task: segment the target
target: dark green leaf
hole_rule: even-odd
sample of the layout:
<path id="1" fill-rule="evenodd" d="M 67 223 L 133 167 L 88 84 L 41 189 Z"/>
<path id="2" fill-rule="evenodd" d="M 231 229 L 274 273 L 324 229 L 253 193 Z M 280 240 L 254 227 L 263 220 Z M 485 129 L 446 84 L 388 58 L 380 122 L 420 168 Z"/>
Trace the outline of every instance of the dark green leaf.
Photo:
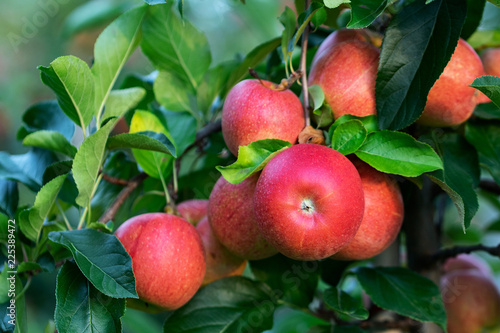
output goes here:
<path id="1" fill-rule="evenodd" d="M 98 291 L 81 273 L 76 265 L 72 262 L 66 262 L 61 269 L 57 277 L 55 320 L 58 332 L 114 332 L 118 333 L 122 332 L 122 327 L 120 319 L 125 314 L 125 300 L 112 298 L 105 295 Z"/>
<path id="2" fill-rule="evenodd" d="M 497 123 L 493 123 L 471 123 L 466 125 L 466 139 L 474 146 L 478 153 L 480 162 L 483 167 L 488 170 L 498 184 L 500 184 L 500 125 Z"/>
<path id="3" fill-rule="evenodd" d="M 308 87 L 309 94 L 310 94 L 313 106 L 313 112 L 317 115 L 321 115 L 321 111 L 319 110 L 323 105 L 325 98 L 324 93 L 319 85 L 312 85 Z"/>
<path id="4" fill-rule="evenodd" d="M 0 213 L 13 217 L 17 209 L 19 200 L 19 193 L 18 189 L 17 182 L 10 180 L 4 179 L 0 179 Z"/>
<path id="5" fill-rule="evenodd" d="M 89 230 L 90 229 L 92 229 L 110 234 L 114 233 L 113 232 L 113 230 L 104 223 L 98 222 L 93 222 L 88 225 Z"/>
<path id="6" fill-rule="evenodd" d="M 47 167 L 43 176 L 43 184 L 47 183 L 58 176 L 70 173 L 74 161 L 70 160 L 63 161 L 57 162 Z M 75 200 L 78 195 L 78 190 L 75 182 L 71 173 L 65 180 L 59 193 L 58 198 L 63 201 L 75 206 L 77 205 Z"/>
<path id="7" fill-rule="evenodd" d="M 277 154 L 281 151 L 291 146 L 290 142 L 276 139 L 266 139 L 253 142 L 246 146 L 240 146 L 238 152 L 238 157 L 236 162 L 228 166 L 220 166 L 216 167 L 227 181 L 233 184 L 238 184 L 253 174 L 263 169 L 268 162 Z"/>
<path id="8" fill-rule="evenodd" d="M 500 7 L 500 0 L 488 0 L 488 1 L 498 7 Z"/>
<path id="9" fill-rule="evenodd" d="M 373 115 L 363 117 L 359 117 L 347 114 L 342 116 L 336 120 L 329 130 L 329 136 L 331 137 L 333 133 L 333 132 L 339 125 L 343 124 L 352 120 L 357 120 L 361 121 L 361 122 L 367 131 L 368 134 L 378 131 L 378 127 L 377 116 Z"/>
<path id="10" fill-rule="evenodd" d="M 365 309 L 360 300 L 355 299 L 347 293 L 343 291 L 336 288 L 331 288 L 324 291 L 323 295 L 323 299 L 326 305 L 330 307 L 338 313 L 345 315 L 353 319 L 360 320 L 366 320 L 369 316 L 368 310 Z"/>
<path id="11" fill-rule="evenodd" d="M 107 148 L 110 149 L 126 148 L 139 149 L 160 152 L 176 157 L 176 152 L 173 143 L 169 140 L 165 134 L 151 131 L 143 131 L 145 132 L 127 133 L 120 134 L 109 138 L 107 144 Z"/>
<path id="12" fill-rule="evenodd" d="M 479 90 L 485 94 L 497 107 L 500 107 L 500 77 L 490 76 L 481 76 L 483 77 L 476 78 L 470 86 L 475 88 Z"/>
<path id="13" fill-rule="evenodd" d="M 388 6 L 389 2 L 388 0 L 351 0 L 350 6 L 351 8 L 351 18 L 348 24 L 347 23 L 347 28 L 355 29 L 364 28 L 370 25 L 377 17 L 383 13 L 384 9 Z"/>
<path id="14" fill-rule="evenodd" d="M 65 174 L 68 174 L 71 170 L 73 162 L 72 160 L 66 160 L 64 161 L 60 161 L 50 165 L 46 169 L 43 175 L 43 184 L 47 183 L 58 176 Z"/>
<path id="15" fill-rule="evenodd" d="M 359 158 L 369 164 L 376 169 L 382 172 L 396 174 L 408 177 L 415 177 L 425 173 L 443 168 L 442 161 L 430 146 L 417 140 L 405 133 L 386 130 L 372 133 L 368 136 L 365 142 L 356 153 Z"/>
<path id="16" fill-rule="evenodd" d="M 323 8 L 323 4 L 316 2 L 312 2 L 309 7 L 306 11 L 299 15 L 298 22 L 298 28 L 296 32 L 289 42 L 287 52 L 291 55 L 301 36 L 304 30 L 318 9 Z M 342 3 L 344 3 L 347 1 L 337 0 L 325 0 L 325 5 L 327 1 L 332 2 L 340 2 L 336 7 Z M 329 7 L 332 8 L 334 7 Z"/>
<path id="17" fill-rule="evenodd" d="M 446 329 L 446 315 L 439 288 L 430 280 L 408 269 L 397 267 L 381 267 L 377 268 L 359 267 L 355 272 L 358 279 L 364 290 L 375 304 L 384 309 L 393 311 L 399 314 L 424 322 L 433 322 Z"/>
<path id="18" fill-rule="evenodd" d="M 276 310 L 274 318 L 275 318 L 273 327 L 271 331 L 265 331 L 271 333 L 277 333 L 306 332 L 306 329 L 308 329 L 318 325 L 327 325 L 327 322 L 307 312 L 282 306 Z"/>
<path id="19" fill-rule="evenodd" d="M 404 8 L 391 20 L 383 41 L 376 84 L 376 105 L 381 129 L 398 129 L 405 128 L 416 120 L 421 114 L 425 106 L 428 93 L 444 69 L 456 47 L 460 32 L 466 16 L 466 0 L 438 0 L 426 5 L 423 1 L 416 1 Z"/>
<path id="20" fill-rule="evenodd" d="M 26 131 L 25 135 L 18 135 L 18 140 L 22 140 L 26 134 L 32 133 L 38 130 L 45 130 L 56 131 L 62 134 L 66 139 L 71 140 L 73 136 L 75 126 L 73 122 L 64 114 L 56 100 L 48 100 L 34 105 L 27 110 L 23 116 L 23 121 L 26 125 L 23 129 Z"/>
<path id="21" fill-rule="evenodd" d="M 195 100 L 195 95 L 192 87 L 190 83 L 184 80 L 182 80 L 174 73 L 162 70 L 156 79 L 153 86 L 155 95 L 159 103 L 167 109 L 173 111 L 184 111 L 197 112 L 196 108 L 190 104 Z"/>
<path id="22" fill-rule="evenodd" d="M 168 317 L 164 325 L 164 333 L 182 333 L 186 332 L 197 333 L 241 332 L 252 331 L 261 332 L 272 327 L 273 315 L 276 305 L 275 297 L 267 285 L 241 277 L 229 277 L 214 282 L 201 289 L 187 304 Z"/>
<path id="23" fill-rule="evenodd" d="M 196 95 L 198 109 L 206 115 L 212 115 L 209 113 L 213 112 L 212 108 L 217 105 L 218 102 L 217 97 L 223 96 L 230 87 L 227 87 L 229 77 L 238 65 L 236 61 L 230 61 L 219 64 L 218 66 L 211 68 L 205 73 L 204 77 L 197 90 Z M 172 129 L 169 130 L 172 134 Z"/>
<path id="24" fill-rule="evenodd" d="M 328 15 L 327 11 L 324 7 L 319 9 L 318 9 L 311 19 L 311 22 L 315 28 L 316 29 L 322 25 L 327 21 Z"/>
<path id="25" fill-rule="evenodd" d="M 296 28 L 296 17 L 294 11 L 287 6 L 286 6 L 284 10 L 280 16 L 279 19 L 284 28 L 282 34 L 281 43 L 281 47 L 283 58 L 284 63 L 287 64 L 288 62 L 288 58 L 290 55 L 288 51 L 288 44 L 291 39 L 292 38 Z"/>
<path id="26" fill-rule="evenodd" d="M 1 320 L 0 325 L 0 331 L 3 332 L 24 333 L 28 333 L 28 323 L 26 313 L 26 307 L 25 296 L 23 295 L 16 298 L 15 302 L 15 306 L 14 313 L 11 313 L 11 310 L 7 307 L 11 307 L 10 298 L 9 298 L 8 302 L 0 305 L 0 316 Z M 23 288 L 22 280 L 17 276 L 13 275 L 15 279 L 15 295 L 20 295 Z"/>
<path id="27" fill-rule="evenodd" d="M 461 33 L 461 38 L 467 40 L 477 29 L 481 21 L 486 2 L 486 0 L 467 0 L 467 11 L 466 20 L 463 26 Z"/>
<path id="28" fill-rule="evenodd" d="M 9 290 L 10 280 L 8 280 L 9 277 L 13 275 L 14 274 L 9 273 L 6 262 L 4 262 L 3 265 L 3 269 L 1 273 L 0 274 L 0 304 L 7 303 L 10 299 L 9 295 Z"/>
<path id="29" fill-rule="evenodd" d="M 115 298 L 138 298 L 135 288 L 135 281 L 132 269 L 132 260 L 116 236 L 104 233 L 91 229 L 84 229 L 80 230 L 50 232 L 49 239 L 54 242 L 64 246 L 72 253 L 76 263 L 84 275 L 93 285 L 99 291 L 108 296 Z"/>
<path id="30" fill-rule="evenodd" d="M 196 120 L 190 113 L 184 112 L 173 112 L 165 111 L 164 113 L 166 117 L 168 130 L 173 140 L 175 146 L 175 150 L 178 157 L 184 152 L 187 147 L 194 143 L 196 136 Z"/>
<path id="31" fill-rule="evenodd" d="M 491 119 L 500 120 L 500 108 L 495 105 L 494 103 L 482 103 L 475 106 L 477 107 L 474 110 L 474 116 L 484 119 Z"/>
<path id="32" fill-rule="evenodd" d="M 145 89 L 138 87 L 132 87 L 132 88 L 117 90 L 112 90 L 110 93 L 106 102 L 105 111 L 103 119 L 114 117 L 121 117 L 127 112 L 137 106 L 139 102 L 143 99 L 146 94 Z"/>
<path id="33" fill-rule="evenodd" d="M 77 151 L 77 150 L 61 133 L 53 131 L 41 130 L 27 135 L 23 141 L 23 145 L 32 146 L 49 150 L 61 153 L 70 157 L 73 159 Z"/>
<path id="34" fill-rule="evenodd" d="M 365 141 L 367 137 L 367 131 L 360 120 L 355 119 L 341 124 L 334 129 L 331 139 L 332 148 L 336 150 L 345 155 L 351 154 L 355 152 L 362 146 Z"/>

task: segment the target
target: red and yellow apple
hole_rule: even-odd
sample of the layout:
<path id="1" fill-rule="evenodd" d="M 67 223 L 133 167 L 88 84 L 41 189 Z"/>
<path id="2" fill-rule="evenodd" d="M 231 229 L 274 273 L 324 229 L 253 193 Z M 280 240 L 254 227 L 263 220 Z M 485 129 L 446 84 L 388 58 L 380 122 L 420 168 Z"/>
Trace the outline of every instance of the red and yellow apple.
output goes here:
<path id="1" fill-rule="evenodd" d="M 237 157 L 239 146 L 244 146 L 258 140 L 267 139 L 279 139 L 295 143 L 299 134 L 305 125 L 304 112 L 299 98 L 289 90 L 275 90 L 271 82 L 257 79 L 249 79 L 240 82 L 234 86 L 228 94 L 223 106 L 222 117 L 222 131 L 225 142 L 231 152 Z"/>
<path id="2" fill-rule="evenodd" d="M 496 48 L 491 48 L 487 49 L 482 53 L 480 57 L 482 61 L 485 73 L 488 75 L 500 77 L 500 47 Z"/>
<path id="3" fill-rule="evenodd" d="M 452 271 L 459 270 L 476 270 L 482 272 L 486 276 L 491 276 L 492 274 L 491 268 L 484 262 L 471 255 L 467 254 L 461 254 L 455 257 L 447 259 L 443 265 L 443 269 L 446 274 Z"/>
<path id="4" fill-rule="evenodd" d="M 136 289 L 141 301 L 145 302 L 146 307 L 150 304 L 155 307 L 167 310 L 174 310 L 188 302 L 200 287 L 204 278 L 206 268 L 205 255 L 202 242 L 194 226 L 178 216 L 162 213 L 148 213 L 133 217 L 125 222 L 116 230 L 115 234 L 131 257 L 136 284 Z"/>
<path id="5" fill-rule="evenodd" d="M 364 197 L 361 179 L 354 165 L 342 154 L 330 148 L 314 144 L 298 144 L 284 150 L 271 159 L 260 174 L 255 191 L 253 205 L 258 226 L 266 240 L 282 254 L 296 260 L 317 260 L 329 257 L 348 244 L 354 237 L 362 221 L 364 210 Z"/>
<path id="6" fill-rule="evenodd" d="M 195 226 L 207 215 L 208 207 L 208 200 L 204 199 L 190 199 L 192 200 L 187 200 L 178 204 L 177 206 L 177 210 L 181 217 L 182 217 Z"/>
<path id="7" fill-rule="evenodd" d="M 360 260 L 370 258 L 380 253 L 388 247 L 396 238 L 401 228 L 404 215 L 404 207 L 401 193 L 398 185 L 395 180 L 388 175 L 378 171 L 367 164 L 358 159 L 352 160 L 360 175 L 364 193 L 365 204 L 363 220 L 360 227 L 352 241 L 338 252 L 332 256 L 332 259 L 341 260 Z"/>

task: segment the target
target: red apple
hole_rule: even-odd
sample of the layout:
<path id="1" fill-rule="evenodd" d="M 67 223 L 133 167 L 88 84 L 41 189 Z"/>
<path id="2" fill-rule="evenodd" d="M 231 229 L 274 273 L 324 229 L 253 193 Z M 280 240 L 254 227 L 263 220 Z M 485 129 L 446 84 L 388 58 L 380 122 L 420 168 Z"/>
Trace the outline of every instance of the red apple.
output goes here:
<path id="1" fill-rule="evenodd" d="M 262 171 L 256 186 L 254 198 L 254 209 L 258 226 L 267 241 L 284 255 L 297 260 L 317 260 L 329 257 L 346 245 L 353 239 L 362 221 L 364 209 L 364 196 L 360 177 L 355 167 L 345 156 L 330 148 L 314 144 L 299 144 L 286 149 L 272 158 Z"/>
<path id="2" fill-rule="evenodd" d="M 361 178 L 364 193 L 365 205 L 364 215 L 361 225 L 354 238 L 348 245 L 332 256 L 333 259 L 342 260 L 360 260 L 370 258 L 380 253 L 388 247 L 396 238 L 401 228 L 404 214 L 404 209 L 402 197 L 399 187 L 395 180 L 388 175 L 378 171 L 367 164 L 356 158 L 353 163 L 357 169 Z"/>
<path id="3" fill-rule="evenodd" d="M 254 215 L 252 201 L 258 177 L 256 174 L 235 185 L 229 183 L 222 177 L 217 181 L 210 195 L 209 202 L 208 216 L 210 224 L 214 233 L 220 242 L 232 253 L 244 259 L 255 260 L 266 258 L 278 253 L 262 236 L 257 226 Z"/>
<path id="4" fill-rule="evenodd" d="M 325 95 L 326 103 L 331 107 L 334 119 L 346 114 L 364 116 L 376 114 L 375 97 L 375 84 L 379 61 L 379 49 L 367 41 L 363 33 L 357 30 L 341 30 L 330 35 L 321 45 L 312 62 L 309 77 L 309 85 L 317 84 L 321 87 Z"/>
<path id="5" fill-rule="evenodd" d="M 208 205 L 208 200 L 202 199 L 190 199 L 192 200 L 187 200 L 178 204 L 177 206 L 177 210 L 180 215 L 190 223 L 196 226 L 202 218 L 203 218 L 207 215 Z"/>
<path id="6" fill-rule="evenodd" d="M 206 268 L 205 256 L 202 242 L 195 228 L 185 220 L 177 216 L 163 213 L 148 213 L 133 217 L 122 224 L 115 233 L 132 259 L 133 269 L 136 281 L 136 289 L 140 299 L 149 304 L 168 310 L 173 310 L 180 307 L 190 300 L 202 284 Z"/>
<path id="7" fill-rule="evenodd" d="M 423 113 L 417 122 L 424 125 L 442 127 L 458 125 L 466 121 L 471 115 L 478 101 L 479 91 L 474 88 L 468 86 L 478 77 L 484 74 L 483 66 L 479 57 L 472 47 L 462 39 L 460 39 L 452 57 L 439 78 L 429 92 Z"/>
<path id="8" fill-rule="evenodd" d="M 487 49 L 482 53 L 480 58 L 481 58 L 484 68 L 486 75 L 488 75 L 500 77 L 500 47 L 498 48 L 491 48 Z"/>
<path id="9" fill-rule="evenodd" d="M 491 276 L 492 272 L 490 267 L 482 261 L 471 255 L 467 254 L 461 254 L 455 257 L 447 259 L 443 265 L 444 272 L 448 273 L 455 270 L 476 270 L 482 272 L 486 276 Z"/>
<path id="10" fill-rule="evenodd" d="M 292 144 L 296 142 L 299 134 L 305 125 L 304 112 L 299 98 L 289 90 L 281 91 L 270 88 L 274 85 L 267 81 L 261 81 L 254 79 L 241 81 L 233 87 L 227 96 L 223 107 L 222 118 L 222 131 L 225 142 L 231 152 L 237 157 L 238 147 L 247 145 L 254 141 L 273 138 L 288 141 Z"/>
<path id="11" fill-rule="evenodd" d="M 206 257 L 206 273 L 202 285 L 208 284 L 218 279 L 231 276 L 241 275 L 246 267 L 247 261 L 241 258 L 236 256 L 227 250 L 219 241 L 214 234 L 208 221 L 208 217 L 204 217 L 198 224 L 196 228 L 202 240 L 204 246 Z"/>
<path id="12" fill-rule="evenodd" d="M 500 293 L 490 277 L 477 270 L 472 270 L 455 270 L 448 273 L 443 276 L 440 284 L 442 296 L 448 319 L 447 329 L 449 333 L 468 333 L 499 332 L 500 328 Z"/>

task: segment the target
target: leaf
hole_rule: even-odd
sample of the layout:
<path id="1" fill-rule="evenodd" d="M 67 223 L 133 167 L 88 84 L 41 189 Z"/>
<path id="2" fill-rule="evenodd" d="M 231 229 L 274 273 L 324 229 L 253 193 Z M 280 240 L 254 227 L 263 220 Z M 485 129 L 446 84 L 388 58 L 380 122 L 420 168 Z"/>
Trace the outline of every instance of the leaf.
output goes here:
<path id="1" fill-rule="evenodd" d="M 491 122 L 485 123 L 467 123 L 465 133 L 466 139 L 474 146 L 478 153 L 480 163 L 493 177 L 497 184 L 500 184 L 500 124 L 497 122 Z"/>
<path id="2" fill-rule="evenodd" d="M 461 33 L 461 38 L 467 40 L 477 29 L 481 21 L 483 14 L 485 8 L 486 0 L 467 0 L 467 11 L 466 20 L 463 26 Z"/>
<path id="3" fill-rule="evenodd" d="M 165 111 L 163 113 L 167 121 L 167 125 L 168 133 L 170 133 L 172 139 L 175 146 L 175 151 L 178 157 L 179 156 L 184 153 L 185 149 L 194 143 L 196 136 L 197 124 L 196 120 L 190 113 L 186 112 L 173 112 Z"/>
<path id="4" fill-rule="evenodd" d="M 208 116 L 214 112 L 213 108 L 215 108 L 222 102 L 218 97 L 224 96 L 230 87 L 227 87 L 229 77 L 238 65 L 237 61 L 228 61 L 220 64 L 215 67 L 211 68 L 205 73 L 204 77 L 197 90 L 196 95 L 197 108 L 203 113 Z M 170 131 L 172 133 L 171 128 Z"/>
<path id="5" fill-rule="evenodd" d="M 172 1 L 167 4 L 149 7 L 148 10 L 149 14 L 148 19 L 144 21 L 143 28 L 143 40 L 141 46 L 144 53 L 158 69 L 172 73 L 177 77 L 191 85 L 193 89 L 197 88 L 204 74 L 209 68 L 211 61 L 211 57 L 210 48 L 206 37 L 203 32 L 198 31 L 193 25 L 186 20 L 181 19 L 175 14 Z"/>
<path id="6" fill-rule="evenodd" d="M 282 24 L 284 28 L 282 33 L 281 40 L 281 49 L 283 57 L 283 61 L 286 65 L 288 62 L 288 58 L 291 54 L 288 51 L 288 44 L 291 39 L 292 38 L 296 28 L 296 17 L 294 11 L 287 6 L 286 6 L 279 18 L 280 23 Z"/>
<path id="7" fill-rule="evenodd" d="M 439 325 L 441 328 L 446 329 L 446 315 L 443 303 L 439 289 L 432 281 L 408 269 L 397 267 L 380 267 L 376 268 L 360 267 L 355 270 L 357 277 L 364 290 L 375 304 L 384 309 L 393 311 L 404 316 L 407 316 L 416 320 L 426 322 L 433 322 Z"/>
<path id="8" fill-rule="evenodd" d="M 77 150 L 61 133 L 53 131 L 41 130 L 27 135 L 23 141 L 23 145 L 32 146 L 49 150 L 61 153 L 70 157 L 73 159 L 77 151 Z"/>
<path id="9" fill-rule="evenodd" d="M 146 93 L 145 89 L 138 87 L 131 88 L 111 91 L 106 102 L 105 111 L 103 119 L 114 117 L 121 117 L 127 112 L 137 106 L 140 101 L 145 97 Z"/>
<path id="10" fill-rule="evenodd" d="M 372 133 L 368 136 L 364 144 L 355 153 L 359 158 L 381 172 L 396 174 L 408 177 L 415 177 L 424 173 L 444 168 L 439 157 L 429 145 L 418 141 L 406 133 L 385 130 Z"/>
<path id="11" fill-rule="evenodd" d="M 299 15 L 298 22 L 298 28 L 296 32 L 288 44 L 288 51 L 289 55 L 291 55 L 303 32 L 318 9 L 323 8 L 323 6 L 320 2 L 312 2 L 307 10 Z M 337 0 L 325 0 L 325 4 L 327 1 L 331 2 L 337 2 Z M 350 0 L 343 0 L 345 1 L 339 0 L 343 1 L 337 5 L 337 6 Z"/>
<path id="12" fill-rule="evenodd" d="M 273 293 L 267 285 L 241 277 L 231 277 L 215 281 L 200 290 L 186 305 L 172 313 L 164 323 L 164 333 L 174 333 L 189 332 L 194 333 L 245 332 L 252 331 L 261 332 L 272 327 L 273 315 L 276 306 L 276 302 Z"/>
<path id="13" fill-rule="evenodd" d="M 500 120 L 500 108 L 490 102 L 491 103 L 484 103 L 478 104 L 474 110 L 474 116 L 475 116 L 482 119 L 491 119 Z"/>
<path id="14" fill-rule="evenodd" d="M 253 174 L 263 169 L 268 162 L 277 154 L 281 151 L 291 146 L 292 146 L 289 142 L 277 139 L 266 139 L 253 142 L 246 146 L 240 146 L 238 152 L 238 157 L 236 162 L 228 166 L 217 166 L 216 168 L 229 183 L 233 184 L 238 184 Z"/>
<path id="15" fill-rule="evenodd" d="M 351 18 L 348 24 L 347 23 L 347 28 L 353 29 L 357 29 L 364 28 L 368 26 L 375 21 L 375 19 L 381 15 L 385 9 L 389 4 L 389 0 L 350 0 L 351 14 Z"/>
<path id="16" fill-rule="evenodd" d="M 122 327 L 120 319 L 125 314 L 125 300 L 112 298 L 105 295 L 96 290 L 81 273 L 75 263 L 66 261 L 57 276 L 56 289 L 56 298 L 55 321 L 58 332 L 122 332 Z"/>
<path id="17" fill-rule="evenodd" d="M 65 179 L 67 175 L 62 175 L 55 178 L 43 186 L 37 194 L 35 200 L 33 207 L 22 211 L 19 217 L 19 226 L 23 234 L 30 240 L 37 242 L 45 219 L 46 219 L 55 201 Z"/>
<path id="18" fill-rule="evenodd" d="M 4 179 L 0 179 L 0 212 L 8 216 L 14 216 L 18 206 L 19 200 L 19 194 L 17 182 L 10 180 Z"/>
<path id="19" fill-rule="evenodd" d="M 95 88 L 95 102 L 94 109 L 97 122 L 100 123 L 101 117 L 101 112 L 115 83 L 118 76 L 125 63 L 137 46 L 140 41 L 140 28 L 147 6 L 141 6 L 132 9 L 123 14 L 110 24 L 106 28 L 97 39 L 94 49 L 94 64 L 91 70 L 94 78 Z"/>
<path id="20" fill-rule="evenodd" d="M 108 296 L 115 298 L 138 298 L 135 288 L 135 281 L 132 269 L 132 260 L 116 236 L 104 233 L 91 229 L 81 229 L 83 230 L 61 231 L 54 231 L 49 234 L 49 239 L 53 242 L 61 245 L 70 250 L 76 263 L 84 275 L 93 285 L 99 291 Z"/>
<path id="21" fill-rule="evenodd" d="M 270 333 L 275 333 L 308 332 L 307 329 L 314 327 L 318 325 L 326 325 L 329 323 L 314 315 L 301 310 L 291 308 L 291 307 L 281 306 L 276 309 L 274 317 L 275 318 L 272 330 L 270 331 L 264 331 Z M 330 333 L 329 331 L 326 332 Z"/>
<path id="22" fill-rule="evenodd" d="M 324 4 L 327 8 L 335 8 L 341 5 L 346 3 L 350 3 L 352 1 L 350 0 L 323 0 Z"/>
<path id="23" fill-rule="evenodd" d="M 145 132 L 128 133 L 120 134 L 109 138 L 107 144 L 107 149 L 128 148 L 139 149 L 160 152 L 176 157 L 175 147 L 165 134 L 151 131 L 143 131 Z"/>
<path id="24" fill-rule="evenodd" d="M 500 77 L 490 76 L 481 76 L 483 77 L 476 78 L 470 86 L 475 88 L 479 90 L 485 94 L 497 107 L 500 107 Z"/>
<path id="25" fill-rule="evenodd" d="M 87 207 L 89 204 L 93 193 L 96 180 L 104 158 L 104 154 L 108 137 L 118 118 L 114 118 L 93 134 L 85 139 L 79 149 L 74 159 L 72 168 L 73 176 L 79 192 L 78 196 L 76 199 L 77 204 L 83 207 Z"/>
<path id="26" fill-rule="evenodd" d="M 333 132 L 331 139 L 332 144 L 332 148 L 336 150 L 345 155 L 351 154 L 357 151 L 363 144 L 367 137 L 367 131 L 363 125 L 361 121 L 355 119 L 344 123 L 338 126 Z"/>
<path id="27" fill-rule="evenodd" d="M 168 0 L 143 0 L 150 5 L 164 4 L 168 2 Z"/>
<path id="28" fill-rule="evenodd" d="M 167 109 L 173 111 L 186 111 L 197 112 L 196 108 L 192 108 L 191 104 L 195 99 L 195 95 L 189 82 L 181 80 L 173 73 L 165 71 L 160 71 L 160 72 L 154 83 L 153 87 L 155 95 L 159 103 Z"/>
<path id="29" fill-rule="evenodd" d="M 21 280 L 18 276 L 14 275 L 15 281 L 15 295 L 17 295 L 15 302 L 15 313 L 13 317 L 9 309 L 10 303 L 10 298 L 9 303 L 5 303 L 0 306 L 0 319 L 1 317 L 0 328 L 1 332 L 28 333 L 28 325 L 26 311 L 26 305 L 24 293 L 21 297 L 21 292 L 23 289 L 23 285 Z"/>
<path id="30" fill-rule="evenodd" d="M 488 0 L 488 1 L 498 7 L 500 7 L 500 0 Z"/>
<path id="31" fill-rule="evenodd" d="M 308 87 L 308 90 L 311 97 L 311 99 L 313 103 L 313 111 L 316 115 L 320 115 L 321 113 L 320 109 L 323 105 L 325 98 L 324 93 L 321 88 L 320 86 L 315 84 Z"/>
<path id="32" fill-rule="evenodd" d="M 331 127 L 330 126 L 329 132 L 329 136 L 331 137 L 333 133 L 333 132 L 339 125 L 343 124 L 352 120 L 357 120 L 361 121 L 361 122 L 367 131 L 368 134 L 378 131 L 378 125 L 377 116 L 375 115 L 371 115 L 362 117 L 346 114 L 337 119 Z"/>
<path id="33" fill-rule="evenodd" d="M 323 295 L 323 299 L 326 305 L 330 307 L 337 312 L 356 320 L 366 320 L 369 316 L 368 310 L 364 308 L 360 301 L 354 298 L 347 293 L 343 291 L 336 288 L 331 288 L 324 291 Z"/>
<path id="34" fill-rule="evenodd" d="M 392 18 L 383 40 L 376 83 L 376 103 L 380 129 L 398 129 L 405 128 L 416 120 L 422 113 L 425 106 L 428 93 L 443 71 L 456 47 L 461 29 L 466 17 L 466 0 L 438 0 L 426 5 L 423 1 L 416 1 L 404 8 Z"/>
<path id="35" fill-rule="evenodd" d="M 91 120 L 94 113 L 94 84 L 91 72 L 87 64 L 82 60 L 73 56 L 66 56 L 58 58 L 51 63 L 49 67 L 38 66 L 41 73 L 41 78 L 44 84 L 48 86 L 56 93 L 59 104 L 61 108 L 68 117 L 85 131 Z"/>

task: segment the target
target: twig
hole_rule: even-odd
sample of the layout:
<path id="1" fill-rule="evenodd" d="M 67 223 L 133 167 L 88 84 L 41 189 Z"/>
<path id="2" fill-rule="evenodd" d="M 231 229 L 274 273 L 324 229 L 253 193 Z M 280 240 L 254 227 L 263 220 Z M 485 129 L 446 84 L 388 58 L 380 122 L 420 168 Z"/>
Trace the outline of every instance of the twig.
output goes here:
<path id="1" fill-rule="evenodd" d="M 190 144 L 178 158 L 176 162 L 177 164 L 177 171 L 179 171 L 180 161 L 186 154 L 188 151 L 197 146 L 206 138 L 212 134 L 221 131 L 221 120 L 219 119 L 214 122 L 212 122 L 208 124 L 199 131 L 197 132 L 195 140 L 192 144 Z"/>
<path id="2" fill-rule="evenodd" d="M 497 195 L 500 195 L 500 187 L 496 182 L 487 180 L 482 180 L 481 182 L 480 180 L 479 187 L 482 189 Z"/>
<path id="3" fill-rule="evenodd" d="M 500 257 L 500 244 L 496 246 L 487 246 L 480 244 L 476 245 L 468 246 L 459 246 L 440 250 L 434 254 L 429 258 L 430 263 L 439 262 L 445 261 L 446 259 L 457 256 L 457 255 L 465 253 L 469 253 L 477 251 L 483 251 L 488 253 L 494 256 Z"/>
<path id="4" fill-rule="evenodd" d="M 102 178 L 107 182 L 119 185 L 126 186 L 129 184 L 129 181 L 125 179 L 118 178 L 110 176 L 104 173 L 102 173 Z"/>
<path id="5" fill-rule="evenodd" d="M 128 182 L 127 186 L 123 188 L 113 203 L 105 212 L 99 219 L 99 222 L 106 223 L 114 218 L 118 210 L 132 192 L 148 177 L 145 172 L 139 174 L 134 177 Z"/>
<path id="6" fill-rule="evenodd" d="M 415 320 L 405 317 L 398 320 L 391 321 L 387 320 L 383 321 L 369 320 L 371 321 L 364 321 L 358 326 L 363 329 L 379 330 L 398 329 L 403 331 L 407 331 L 421 327 L 421 323 Z"/>
<path id="7" fill-rule="evenodd" d="M 300 65 L 299 70 L 301 71 L 302 75 L 301 79 L 302 83 L 303 97 L 303 103 L 305 123 L 305 127 L 310 126 L 309 103 L 309 98 L 307 76 L 307 72 L 306 68 L 307 64 L 306 62 L 307 58 L 307 50 L 310 26 L 308 22 L 303 32 L 302 39 L 302 47 L 301 52 Z M 306 10 L 310 4 L 310 0 L 304 0 Z"/>

